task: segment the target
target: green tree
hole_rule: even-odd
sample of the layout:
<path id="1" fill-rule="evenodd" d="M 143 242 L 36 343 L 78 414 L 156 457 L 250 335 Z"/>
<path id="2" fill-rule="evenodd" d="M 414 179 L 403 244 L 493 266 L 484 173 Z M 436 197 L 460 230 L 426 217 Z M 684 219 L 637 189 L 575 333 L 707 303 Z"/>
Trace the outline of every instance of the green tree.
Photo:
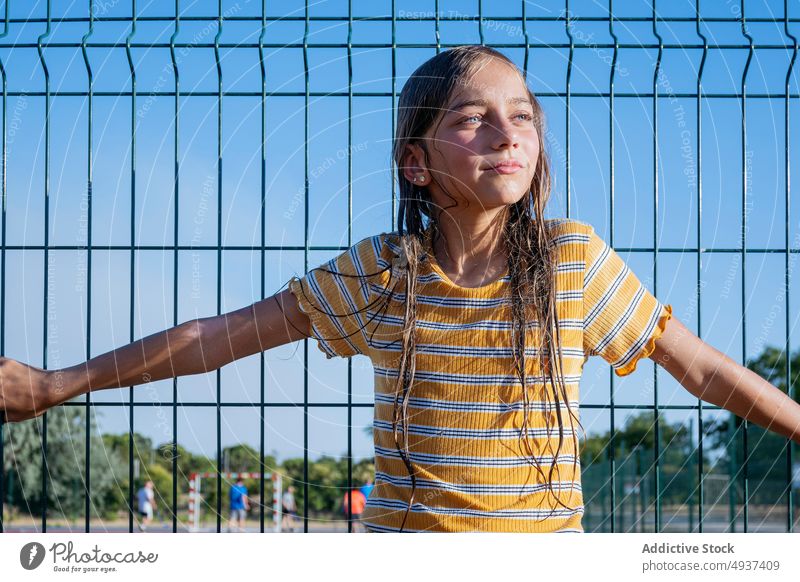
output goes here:
<path id="1" fill-rule="evenodd" d="M 648 499 L 653 499 L 656 494 L 655 487 L 656 454 L 654 412 L 646 411 L 628 418 L 624 426 L 615 432 L 614 449 L 616 483 L 619 488 L 618 495 L 624 495 L 624 485 L 644 487 Z M 685 503 L 688 496 L 696 489 L 697 473 L 692 469 L 697 466 L 696 451 L 688 426 L 680 422 L 674 423 L 667 422 L 662 416 L 659 421 L 658 463 L 661 475 L 661 503 Z M 582 447 L 581 460 L 584 490 L 598 491 L 604 487 L 608 496 L 611 482 L 610 465 L 611 445 L 610 430 L 587 438 Z M 706 465 L 708 467 L 708 456 L 711 451 L 706 447 L 703 452 Z"/>
<path id="2" fill-rule="evenodd" d="M 721 465 L 732 477 L 732 482 L 736 484 L 737 502 L 743 504 L 744 480 L 744 464 L 747 459 L 747 473 L 750 485 L 748 503 L 772 505 L 785 502 L 785 497 L 788 493 L 791 475 L 787 467 L 787 449 L 790 443 L 787 438 L 752 423 L 748 423 L 747 434 L 747 455 L 744 446 L 744 419 L 730 412 L 711 422 L 709 428 L 711 442 L 725 451 Z M 747 361 L 745 366 L 784 392 L 787 392 L 787 366 L 791 363 L 791 382 L 795 400 L 800 399 L 798 384 L 800 377 L 800 349 L 787 359 L 785 350 L 767 346 L 758 356 Z"/>
<path id="3" fill-rule="evenodd" d="M 36 516 L 40 515 L 42 504 L 46 502 L 49 517 L 72 519 L 85 515 L 85 494 L 87 483 L 85 471 L 87 422 L 85 408 L 73 406 L 60 406 L 47 411 L 47 450 L 46 467 L 43 472 L 42 448 L 43 418 L 39 417 L 23 422 L 6 425 L 3 430 L 4 450 L 3 466 L 11 484 L 6 502 L 15 507 L 21 512 Z M 95 415 L 89 415 L 89 434 L 91 510 L 93 516 L 108 516 L 114 509 L 110 492 L 120 487 L 115 477 L 121 473 L 122 466 L 117 455 L 109 455 L 102 438 L 96 433 Z M 44 472 L 47 480 L 47 499 L 42 499 L 42 476 Z"/>

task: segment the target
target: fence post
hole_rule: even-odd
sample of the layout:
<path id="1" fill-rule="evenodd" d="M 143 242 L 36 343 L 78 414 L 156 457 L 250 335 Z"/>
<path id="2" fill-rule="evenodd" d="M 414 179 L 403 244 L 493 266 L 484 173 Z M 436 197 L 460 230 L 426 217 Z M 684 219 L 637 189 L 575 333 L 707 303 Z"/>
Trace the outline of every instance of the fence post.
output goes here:
<path id="1" fill-rule="evenodd" d="M 625 441 L 620 441 L 618 448 L 618 457 L 621 461 L 621 471 L 618 469 L 621 475 L 621 479 L 616 479 L 618 497 L 616 498 L 620 500 L 618 503 L 619 509 L 618 513 L 619 517 L 618 522 L 619 532 L 624 533 L 625 531 L 625 507 L 626 503 L 625 496 L 625 474 L 626 452 Z"/>
<path id="2" fill-rule="evenodd" d="M 282 478 L 280 472 L 275 472 L 273 475 L 273 511 L 274 529 L 275 533 L 280 533 L 282 530 Z"/>
<path id="3" fill-rule="evenodd" d="M 688 499 L 688 508 L 689 514 L 688 516 L 689 532 L 694 532 L 694 489 L 691 487 L 692 483 L 692 478 L 691 475 L 695 474 L 688 471 L 685 471 L 687 478 L 690 493 Z M 692 440 L 693 430 L 693 418 L 689 416 L 688 445 L 689 450 L 688 453 L 687 458 L 691 459 L 698 452 L 694 449 Z M 699 467 L 699 457 L 697 465 Z"/>
<path id="4" fill-rule="evenodd" d="M 635 472 L 636 476 L 638 504 L 637 505 L 638 509 L 637 513 L 638 531 L 643 534 L 644 531 L 644 526 L 643 522 L 644 516 L 643 493 L 643 480 L 641 468 L 641 446 L 635 446 L 636 463 Z"/>
<path id="5" fill-rule="evenodd" d="M 733 439 L 732 437 L 735 433 L 735 422 L 732 413 L 728 419 L 727 428 L 728 426 L 728 435 L 727 445 L 729 477 L 728 489 L 729 511 L 729 525 L 730 523 L 729 533 L 735 533 L 736 529 L 736 494 L 735 487 L 736 477 Z"/>
<path id="6" fill-rule="evenodd" d="M 606 483 L 602 483 L 600 489 L 601 513 L 601 521 L 600 519 L 601 532 L 606 533 L 606 524 L 607 520 L 605 516 L 610 515 L 610 512 L 606 514 L 606 496 L 607 486 L 608 480 Z M 605 457 L 603 460 L 603 467 L 607 467 L 608 457 L 607 447 L 603 447 L 603 456 Z"/>

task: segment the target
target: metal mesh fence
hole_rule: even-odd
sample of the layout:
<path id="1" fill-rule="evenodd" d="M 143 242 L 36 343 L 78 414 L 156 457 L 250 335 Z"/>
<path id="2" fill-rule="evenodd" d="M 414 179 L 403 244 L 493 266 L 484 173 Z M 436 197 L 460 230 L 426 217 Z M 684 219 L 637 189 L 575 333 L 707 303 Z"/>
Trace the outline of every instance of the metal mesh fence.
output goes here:
<path id="1" fill-rule="evenodd" d="M 608 120 L 607 194 L 601 203 L 607 213 L 609 242 L 618 250 L 652 257 L 651 289 L 660 297 L 658 258 L 676 252 L 692 260 L 699 283 L 703 257 L 719 252 L 736 257 L 742 305 L 747 305 L 747 276 L 752 254 L 775 254 L 783 259 L 785 354 L 790 354 L 790 271 L 799 245 L 793 245 L 790 188 L 791 107 L 799 97 L 792 79 L 797 50 L 795 2 L 760 3 L 749 11 L 744 1 L 663 6 L 659 3 L 573 3 L 479 2 L 469 6 L 432 2 L 426 10 L 405 10 L 402 1 L 367 8 L 352 2 L 328 3 L 324 10 L 308 3 L 283 7 L 264 2 L 175 3 L 172 14 L 160 13 L 140 2 L 86 2 L 79 12 L 49 1 L 25 8 L 6 1 L 0 44 L 0 68 L 3 78 L 2 244 L 0 248 L 0 353 L 6 354 L 7 314 L 21 299 L 16 290 L 10 306 L 6 292 L 18 283 L 7 276 L 7 263 L 18 261 L 42 272 L 42 367 L 53 365 L 48 314 L 50 265 L 59 253 L 77 253 L 86 276 L 85 357 L 96 355 L 92 340 L 92 283 L 99 257 L 111 255 L 129 272 L 129 341 L 136 339 L 135 272 L 139 255 L 158 252 L 172 264 L 163 273 L 172 277 L 172 324 L 180 324 L 179 272 L 195 252 L 209 253 L 216 262 L 216 314 L 223 313 L 223 258 L 238 250 L 257 257 L 259 297 L 268 297 L 269 257 L 278 252 L 301 252 L 305 270 L 317 265 L 312 252 L 340 252 L 353 244 L 353 101 L 381 99 L 396 105 L 403 70 L 441 50 L 466 43 L 487 44 L 513 54 L 528 75 L 536 50 L 553 50 L 563 57 L 564 85 L 534 91 L 543 101 L 551 100 L 564 136 L 558 161 L 565 180 L 564 214 L 574 217 L 571 110 L 578 100 L 596 99 L 598 116 Z M 714 413 L 720 409 L 700 402 L 686 405 L 664 404 L 659 397 L 659 371 L 653 366 L 649 404 L 621 404 L 615 401 L 615 377 L 608 371 L 609 394 L 603 403 L 582 403 L 582 413 L 599 413 L 607 424 L 600 454 L 582 459 L 587 531 L 751 531 L 751 506 L 779 458 L 774 495 L 759 502 L 758 524 L 766 523 L 761 509 L 780 506 L 779 531 L 794 531 L 797 515 L 792 479 L 795 462 L 792 444 L 783 438 L 764 467 L 756 450 L 769 437 L 748 423 Z M 314 409 L 333 408 L 347 413 L 347 489 L 353 488 L 353 412 L 373 405 L 353 399 L 353 361 L 347 361 L 347 401 L 320 403 L 309 398 L 309 367 L 304 365 L 301 400 L 282 402 L 270 397 L 271 380 L 264 353 L 258 361 L 259 391 L 257 402 L 231 402 L 223 398 L 223 374 L 214 372 L 215 397 L 204 402 L 180 396 L 176 378 L 165 413 L 173 445 L 161 452 L 172 468 L 169 516 L 173 533 L 180 530 L 179 414 L 192 407 L 213 413 L 216 448 L 215 510 L 217 531 L 222 531 L 223 479 L 222 414 L 226 407 L 244 408 L 259 419 L 258 472 L 259 528 L 268 532 L 271 498 L 265 427 L 268 411 L 298 407 L 303 413 L 302 500 L 310 495 L 309 427 Z M 324 97 L 347 101 L 347 245 L 313 244 L 309 180 L 310 102 Z M 740 129 L 740 246 L 705 246 L 703 212 L 704 107 L 718 101 L 738 103 L 738 117 L 725 120 Z M 304 209 L 302 245 L 273 244 L 269 237 L 268 104 L 275 97 L 302 99 L 304 187 L 296 206 Z M 259 236 L 253 244 L 227 244 L 223 236 L 223 210 L 228 203 L 223 138 L 226 104 L 242 97 L 256 100 L 260 117 L 260 147 L 247 153 L 259 162 Z M 187 242 L 181 235 L 182 112 L 190 101 L 207 99 L 216 102 L 215 244 Z M 755 196 L 749 159 L 747 111 L 751 100 L 783 107 L 782 145 L 782 245 L 758 248 L 748 243 L 750 209 Z M 53 128 L 58 100 L 81 99 L 86 105 L 85 240 L 70 245 L 50 240 L 58 218 L 51 213 Z M 616 203 L 615 192 L 615 136 L 627 109 L 616 102 L 631 99 L 649 108 L 651 125 L 638 129 L 652 141 L 652 164 L 635 170 L 653 175 L 652 193 L 638 192 L 637 199 L 649 197 L 647 218 L 637 211 L 636 218 L 649 226 L 652 244 L 624 248 L 614 244 Z M 129 107 L 128 225 L 121 241 L 93 241 L 93 207 L 103 200 L 93 181 L 100 148 L 93 142 L 95 108 L 112 101 Z M 140 222 L 164 217 L 147 215 L 137 174 L 137 119 L 156 96 L 172 100 L 173 152 L 169 239 L 162 244 L 139 240 Z M 659 109 L 680 100 L 694 105 L 684 137 L 693 158 L 692 222 L 681 226 L 696 239 L 691 245 L 660 247 L 663 207 L 671 199 L 662 191 Z M 91 531 L 93 479 L 91 417 L 95 409 L 124 407 L 129 423 L 127 478 L 128 530 L 134 531 L 136 460 L 133 440 L 135 415 L 148 405 L 131 386 L 125 402 L 98 401 L 93 394 L 64 405 L 85 410 L 83 472 L 73 485 L 83 492 L 84 530 Z M 32 185 L 29 192 L 7 187 L 9 136 L 13 134 L 14 107 L 41 108 L 43 132 L 39 144 L 44 188 Z M 28 506 L 39 530 L 48 532 L 48 516 L 60 510 L 50 502 L 52 449 L 47 445 L 51 410 L 41 418 L 39 440 L 33 449 L 42 468 L 38 505 Z M 303 90 L 269 89 L 269 55 L 289 50 L 301 52 Z M 355 59 L 369 51 L 386 51 L 391 90 L 362 90 L 354 80 Z M 705 62 L 734 51 L 746 59 L 737 88 L 705 90 Z M 7 239 L 8 222 L 26 219 L 6 205 L 18 197 L 42 205 L 42 241 Z M 183 87 L 181 62 L 188 49 L 213 53 L 208 71 L 217 88 Z M 332 51 L 346 63 L 346 91 L 314 87 L 315 57 L 331 58 Z M 90 57 L 98 51 L 124 55 L 129 83 L 126 89 L 95 89 L 107 70 Z M 622 54 L 646 55 L 653 74 L 648 87 L 619 89 Z M 754 54 L 784 54 L 782 69 L 774 65 L 767 74 L 780 79 L 782 90 L 748 88 Z M 661 59 L 676 52 L 697 54 L 698 69 L 683 71 L 683 91 L 666 85 Z M 248 90 L 225 80 L 225 58 L 238 51 L 257 51 L 257 66 L 235 74 L 254 81 Z M 141 88 L 141 54 L 168 49 L 171 63 L 164 82 L 148 71 L 148 86 Z M 646 412 L 651 428 L 637 441 L 630 431 L 622 438 L 615 413 Z M 588 53 L 594 59 L 587 67 L 608 69 L 607 87 L 572 88 L 587 72 L 574 63 Z M 33 91 L 8 86 L 16 62 L 42 78 L 42 86 Z M 703 449 L 713 420 L 719 419 L 717 444 L 725 453 L 722 468 L 709 469 L 711 447 Z M 772 379 L 796 398 L 790 357 Z M 4 463 L 0 475 L 0 508 L 11 498 L 11 466 Z M 664 413 L 679 410 L 688 420 L 685 430 L 665 429 Z M 697 334 L 703 337 L 701 283 L 692 296 Z M 172 28 L 168 39 L 143 40 L 143 27 Z M 382 195 L 392 202 L 386 223 L 395 226 L 396 194 L 394 182 Z M 346 26 L 346 42 L 329 41 L 323 32 L 337 25 Z M 747 354 L 747 311 L 741 310 L 741 349 Z M 119 40 L 95 30 L 110 25 L 126 30 Z M 380 41 L 359 41 L 364 26 L 374 26 Z M 59 39 L 58 30 L 82 31 L 80 42 Z M 309 502 L 300 506 L 305 531 L 309 531 Z M 190 39 L 181 30 L 188 26 L 207 27 Z M 650 40 L 631 39 L 631 30 L 649 31 Z M 587 30 L 605 29 L 609 40 L 596 39 Z M 280 26 L 300 37 L 285 41 L 278 32 Z M 243 40 L 236 38 L 238 27 L 257 33 Z M 302 346 L 304 362 L 309 362 L 309 339 Z M 678 29 L 696 36 L 690 42 L 673 31 Z M 35 51 L 36 59 L 14 58 Z"/>

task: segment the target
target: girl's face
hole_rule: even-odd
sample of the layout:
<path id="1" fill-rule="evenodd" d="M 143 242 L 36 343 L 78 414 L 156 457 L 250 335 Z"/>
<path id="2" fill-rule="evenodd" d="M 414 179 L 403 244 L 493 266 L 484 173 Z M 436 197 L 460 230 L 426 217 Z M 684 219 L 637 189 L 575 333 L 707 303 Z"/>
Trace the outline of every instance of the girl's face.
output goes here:
<path id="1" fill-rule="evenodd" d="M 511 67 L 503 62 L 489 61 L 481 65 L 476 73 L 459 85 L 451 100 L 440 114 L 440 123 L 433 126 L 424 136 L 429 153 L 429 165 L 425 165 L 422 149 L 416 144 L 410 144 L 406 176 L 413 183 L 427 187 L 437 210 L 450 206 L 454 203 L 438 185 L 432 182 L 432 177 L 442 184 L 456 199 L 459 207 L 446 210 L 451 214 L 482 213 L 516 203 L 529 192 L 540 150 L 540 142 L 533 118 L 534 112 L 522 77 Z M 499 170 L 494 168 L 501 161 L 516 161 L 519 166 Z"/>

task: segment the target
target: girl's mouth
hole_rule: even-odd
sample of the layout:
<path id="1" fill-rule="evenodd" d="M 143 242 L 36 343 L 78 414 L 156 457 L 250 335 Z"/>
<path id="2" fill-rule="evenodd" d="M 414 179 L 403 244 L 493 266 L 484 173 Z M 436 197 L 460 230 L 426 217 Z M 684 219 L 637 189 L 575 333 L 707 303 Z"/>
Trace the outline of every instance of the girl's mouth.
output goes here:
<path id="1" fill-rule="evenodd" d="M 490 168 L 486 171 L 502 174 L 512 174 L 517 172 L 522 169 L 520 165 L 509 164 L 511 165 L 502 165 Z"/>

